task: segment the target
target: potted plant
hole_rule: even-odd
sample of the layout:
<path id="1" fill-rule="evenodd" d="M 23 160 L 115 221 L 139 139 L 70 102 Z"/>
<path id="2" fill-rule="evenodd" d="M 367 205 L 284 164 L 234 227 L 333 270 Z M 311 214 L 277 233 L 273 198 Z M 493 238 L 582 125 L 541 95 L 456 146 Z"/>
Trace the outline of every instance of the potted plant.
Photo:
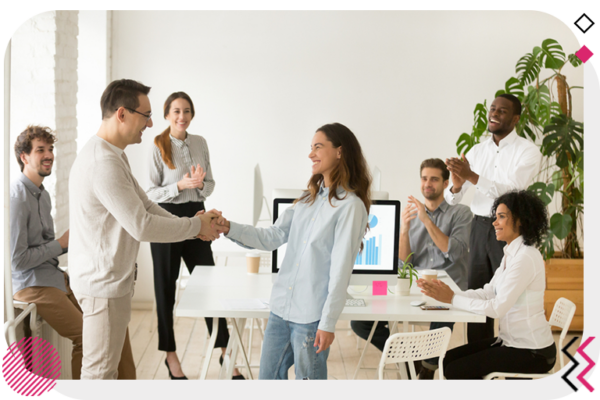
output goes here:
<path id="1" fill-rule="evenodd" d="M 580 244 L 583 237 L 583 123 L 573 120 L 571 91 L 582 87 L 569 85 L 563 71 L 565 66 L 579 67 L 583 62 L 574 54 L 566 55 L 557 40 L 547 39 L 519 59 L 516 65 L 516 77 L 508 78 L 504 88 L 495 93 L 495 97 L 506 92 L 518 97 L 522 104 L 521 117 L 515 129 L 520 136 L 527 138 L 538 145 L 543 156 L 540 172 L 529 189 L 538 195 L 548 207 L 555 198 L 559 208 L 550 217 L 550 228 L 540 249 L 546 260 L 546 311 L 550 313 L 556 300 L 560 297 L 567 297 L 577 304 L 577 312 L 572 324 L 574 330 L 583 330 L 583 254 Z M 487 134 L 487 101 L 476 105 L 474 112 L 474 124 L 470 134 L 462 133 L 457 142 L 457 154 L 465 153 Z M 555 85 L 556 93 L 552 90 Z"/>
<path id="2" fill-rule="evenodd" d="M 396 293 L 402 296 L 406 296 L 410 295 L 410 288 L 412 287 L 413 277 L 418 279 L 416 270 L 413 265 L 414 264 L 407 262 L 414 253 L 410 253 L 404 261 L 402 267 L 398 269 L 398 279 L 396 289 Z"/>

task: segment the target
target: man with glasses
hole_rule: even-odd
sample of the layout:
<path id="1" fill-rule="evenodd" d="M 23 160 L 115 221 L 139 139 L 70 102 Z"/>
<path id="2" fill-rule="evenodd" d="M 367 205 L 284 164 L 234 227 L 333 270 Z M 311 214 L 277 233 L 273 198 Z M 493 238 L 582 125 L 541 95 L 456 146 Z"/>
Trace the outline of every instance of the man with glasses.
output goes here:
<path id="1" fill-rule="evenodd" d="M 83 357 L 81 379 L 117 379 L 117 369 L 131 313 L 131 299 L 137 274 L 136 260 L 140 241 L 157 242 L 176 242 L 197 237 L 207 240 L 215 240 L 219 235 L 216 228 L 211 227 L 211 221 L 216 215 L 208 213 L 190 218 L 177 218 L 149 200 L 133 175 L 124 149 L 130 144 L 141 143 L 144 130 L 152 125 L 150 100 L 147 95 L 151 88 L 133 80 L 124 79 L 111 82 L 101 96 L 102 122 L 99 130 L 81 150 L 72 167 L 69 180 L 71 233 L 70 240 L 69 262 L 71 273 L 71 286 L 83 312 Z"/>

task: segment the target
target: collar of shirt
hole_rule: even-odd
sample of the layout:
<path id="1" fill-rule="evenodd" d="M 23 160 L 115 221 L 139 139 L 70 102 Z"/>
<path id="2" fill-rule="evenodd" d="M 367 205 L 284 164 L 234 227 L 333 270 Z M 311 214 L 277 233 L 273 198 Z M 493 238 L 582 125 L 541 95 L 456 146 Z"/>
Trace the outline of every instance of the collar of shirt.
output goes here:
<path id="1" fill-rule="evenodd" d="M 319 196 L 327 197 L 329 193 L 329 187 L 325 187 L 323 182 L 321 185 L 317 194 Z M 336 192 L 338 196 L 338 197 L 342 198 L 345 192 L 345 191 L 342 186 L 338 186 Z"/>
<path id="2" fill-rule="evenodd" d="M 431 211 L 425 207 L 426 209 L 427 214 L 431 215 L 430 216 L 434 215 L 439 209 L 441 213 L 442 212 L 445 213 L 449 206 L 447 202 L 444 199 L 440 204 L 435 210 Z"/>
<path id="3" fill-rule="evenodd" d="M 493 139 L 493 134 L 488 140 L 488 145 L 492 146 L 495 148 L 501 149 L 514 143 L 518 136 L 515 130 L 513 129 L 507 136 L 500 141 L 499 145 L 496 145 Z"/>
<path id="4" fill-rule="evenodd" d="M 504 246 L 503 250 L 505 255 L 507 255 L 511 257 L 515 256 L 522 243 L 524 243 L 523 237 L 521 236 L 520 236 L 515 239 L 508 245 Z"/>
<path id="5" fill-rule="evenodd" d="M 22 172 L 19 178 L 20 180 L 29 191 L 30 191 L 37 199 L 45 189 L 43 185 L 43 184 L 39 187 L 38 187 L 24 174 Z"/>
<path id="6" fill-rule="evenodd" d="M 182 148 L 187 145 L 188 147 L 190 143 L 189 140 L 189 134 L 188 136 L 186 131 L 186 138 L 183 140 L 178 139 L 176 138 L 172 135 L 170 135 L 170 137 L 172 144 L 179 148 Z"/>

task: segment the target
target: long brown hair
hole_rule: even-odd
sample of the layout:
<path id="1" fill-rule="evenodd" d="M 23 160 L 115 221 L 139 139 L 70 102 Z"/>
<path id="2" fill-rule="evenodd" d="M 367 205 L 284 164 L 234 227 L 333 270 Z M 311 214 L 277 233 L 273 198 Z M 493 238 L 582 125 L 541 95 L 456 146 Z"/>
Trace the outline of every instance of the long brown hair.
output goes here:
<path id="1" fill-rule="evenodd" d="M 171 143 L 170 136 L 170 125 L 159 135 L 154 138 L 154 142 L 160 151 L 163 162 L 167 165 L 169 169 L 176 169 L 172 159 Z M 184 92 L 173 92 L 166 100 L 163 107 L 165 120 L 170 111 L 171 103 L 177 99 L 183 99 L 189 102 L 191 110 L 192 118 L 193 119 L 195 115 L 195 111 L 193 103 L 190 97 Z"/>
<path id="2" fill-rule="evenodd" d="M 333 145 L 334 149 L 341 147 L 340 162 L 335 166 L 330 175 L 329 199 L 330 205 L 333 198 L 340 200 L 337 193 L 337 188 L 341 186 L 346 192 L 352 192 L 361 199 L 365 206 L 367 213 L 369 213 L 371 202 L 370 188 L 372 180 L 366 160 L 363 155 L 360 144 L 353 133 L 344 125 L 337 123 L 323 125 L 315 132 L 322 132 Z M 308 191 L 303 194 L 297 201 L 301 201 L 312 204 L 315 202 L 320 187 L 324 180 L 323 174 L 314 174 L 310 179 L 307 187 Z M 361 251 L 364 245 L 361 242 Z"/>

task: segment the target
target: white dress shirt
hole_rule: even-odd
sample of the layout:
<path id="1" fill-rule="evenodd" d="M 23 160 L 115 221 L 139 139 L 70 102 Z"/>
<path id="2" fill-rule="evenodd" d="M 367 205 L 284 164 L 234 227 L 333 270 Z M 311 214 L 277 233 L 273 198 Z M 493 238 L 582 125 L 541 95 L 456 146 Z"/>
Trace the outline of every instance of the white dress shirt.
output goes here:
<path id="1" fill-rule="evenodd" d="M 353 193 L 347 193 L 338 187 L 338 196 L 341 200 L 332 199 L 331 204 L 328 197 L 329 189 L 322 186 L 314 203 L 297 202 L 293 207 L 289 207 L 277 220 L 274 225 L 268 228 L 256 228 L 250 225 L 242 225 L 232 222 L 227 237 L 244 246 L 258 249 L 272 251 L 287 242 L 287 249 L 276 281 L 273 286 L 270 302 L 271 312 L 285 320 L 301 324 L 306 324 L 319 321 L 318 329 L 329 332 L 334 332 L 336 323 L 345 305 L 347 290 L 357 254 L 366 228 L 368 215 L 363 202 Z"/>
<path id="2" fill-rule="evenodd" d="M 492 318 L 499 318 L 499 338 L 505 346 L 526 349 L 541 349 L 549 346 L 554 343 L 550 326 L 546 319 L 544 311 L 545 267 L 542 255 L 535 247 L 525 245 L 521 235 L 508 245 L 504 247 L 504 256 L 500 266 L 496 271 L 492 280 L 481 289 L 456 292 L 452 301 L 454 307 Z"/>
<path id="3" fill-rule="evenodd" d="M 492 137 L 485 141 L 474 146 L 465 156 L 470 164 L 471 170 L 479 175 L 478 182 L 475 186 L 476 192 L 471 204 L 471 210 L 473 214 L 485 217 L 490 217 L 494 200 L 503 194 L 513 190 L 523 190 L 528 188 L 536 174 L 539 172 L 542 155 L 537 146 L 530 141 L 517 135 L 514 130 L 496 145 Z M 457 194 L 450 191 L 451 186 L 445 190 L 444 196 L 448 204 L 454 205 L 460 202 L 464 194 L 473 184 L 467 180 Z"/>

